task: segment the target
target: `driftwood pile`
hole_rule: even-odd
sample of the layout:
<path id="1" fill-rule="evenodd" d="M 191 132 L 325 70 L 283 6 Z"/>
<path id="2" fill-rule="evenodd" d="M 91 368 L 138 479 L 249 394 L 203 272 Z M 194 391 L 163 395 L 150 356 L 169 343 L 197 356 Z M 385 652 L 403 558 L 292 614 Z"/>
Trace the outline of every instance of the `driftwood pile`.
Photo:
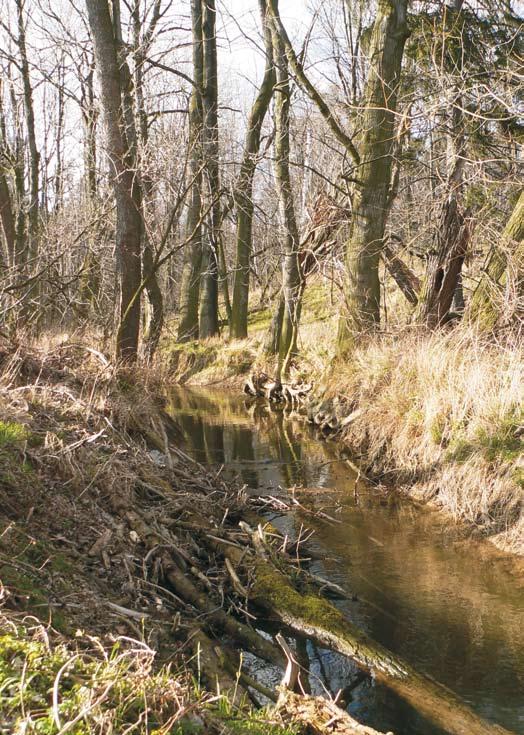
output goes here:
<path id="1" fill-rule="evenodd" d="M 244 393 L 255 397 L 264 398 L 270 402 L 287 404 L 294 407 L 302 404 L 312 389 L 312 384 L 303 382 L 297 383 L 286 383 L 272 378 L 262 371 L 251 375 L 245 383 L 243 389 Z"/>
<path id="2" fill-rule="evenodd" d="M 308 422 L 314 425 L 323 433 L 335 435 L 342 432 L 361 412 L 349 399 L 339 396 L 329 399 L 315 397 L 312 393 L 313 384 L 302 382 L 283 383 L 269 376 L 263 372 L 252 373 L 245 383 L 243 389 L 245 394 L 265 399 L 272 403 L 283 404 L 294 409 L 300 408 L 304 409 L 307 415 Z"/>

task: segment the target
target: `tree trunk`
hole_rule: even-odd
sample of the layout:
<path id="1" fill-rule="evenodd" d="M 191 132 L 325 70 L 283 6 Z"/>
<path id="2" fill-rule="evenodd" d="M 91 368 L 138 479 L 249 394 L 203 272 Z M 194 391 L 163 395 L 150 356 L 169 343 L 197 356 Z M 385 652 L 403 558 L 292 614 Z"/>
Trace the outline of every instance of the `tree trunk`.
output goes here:
<path id="1" fill-rule="evenodd" d="M 194 85 L 192 90 L 189 108 L 189 172 L 192 180 L 186 223 L 186 235 L 187 243 L 180 290 L 180 320 L 177 333 L 177 341 L 182 343 L 199 337 L 199 297 L 202 259 L 202 226 L 201 222 L 202 206 L 202 134 L 203 122 L 202 93 L 204 82 L 204 64 L 202 18 L 202 0 L 191 0 L 192 31 L 193 43 L 193 71 Z"/>
<path id="2" fill-rule="evenodd" d="M 29 239 L 29 249 L 30 255 L 33 259 L 38 251 L 39 207 L 39 180 L 40 156 L 36 141 L 34 109 L 33 102 L 33 93 L 30 76 L 26 45 L 25 26 L 23 14 L 25 0 L 16 0 L 18 37 L 17 42 L 20 55 L 20 63 L 24 94 L 24 102 L 29 150 L 29 205 L 28 209 Z"/>
<path id="3" fill-rule="evenodd" d="M 151 360 L 158 346 L 164 322 L 164 308 L 163 297 L 154 263 L 152 247 L 146 226 L 146 211 L 152 200 L 153 190 L 153 183 L 146 170 L 146 161 L 148 138 L 148 128 L 143 85 L 143 71 L 146 56 L 149 50 L 160 11 L 160 0 L 156 0 L 153 8 L 152 17 L 147 29 L 143 32 L 140 19 L 140 1 L 135 0 L 132 12 L 133 28 L 134 83 L 133 87 L 136 118 L 135 122 L 137 143 L 136 150 L 137 168 L 141 173 L 140 180 L 142 188 L 143 225 L 141 246 L 143 276 L 146 281 L 147 307 L 143 338 L 146 357 Z"/>
<path id="4" fill-rule="evenodd" d="M 466 146 L 463 108 L 464 104 L 461 89 L 464 51 L 463 30 L 464 21 L 461 12 L 463 0 L 454 0 L 453 7 L 445 6 L 443 20 L 445 35 L 443 42 L 442 57 L 450 74 L 454 74 L 459 77 L 450 90 L 453 96 L 451 112 L 449 116 L 448 155 L 448 173 L 445 190 L 446 194 L 435 233 L 433 250 L 428 260 L 427 270 L 415 317 L 419 321 L 432 329 L 446 322 L 456 293 L 461 281 L 462 268 L 471 233 L 467 220 L 460 207 L 462 196 Z"/>
<path id="5" fill-rule="evenodd" d="M 411 270 L 393 251 L 386 243 L 383 247 L 383 257 L 386 268 L 410 304 L 414 306 L 418 303 L 418 296 L 421 286 L 419 278 Z"/>
<path id="6" fill-rule="evenodd" d="M 16 236 L 15 219 L 13 213 L 12 201 L 10 192 L 2 161 L 0 159 L 0 221 L 3 231 L 6 245 L 5 262 L 8 263 L 12 262 L 15 251 L 16 243 Z"/>
<path id="7" fill-rule="evenodd" d="M 511 279 L 515 284 L 516 296 L 522 298 L 524 291 L 524 188 L 501 236 L 501 245 L 495 245 L 489 258 L 480 281 L 471 300 L 468 310 L 468 315 L 470 319 L 477 321 L 482 330 L 492 330 L 500 317 L 501 292 L 507 285 L 511 267 Z"/>
<path id="8" fill-rule="evenodd" d="M 140 187 L 133 167 L 134 163 L 126 131 L 125 113 L 123 105 L 124 86 L 121 78 L 116 39 L 107 0 L 86 0 L 89 22 L 94 44 L 96 61 L 100 83 L 101 99 L 105 117 L 110 168 L 116 202 L 117 225 L 116 230 L 116 241 L 119 275 L 120 305 L 120 318 L 116 342 L 116 359 L 133 363 L 137 358 L 140 321 L 140 297 L 138 296 L 141 280 L 141 266 L 140 249 L 142 225 Z"/>
<path id="9" fill-rule="evenodd" d="M 441 219 L 436 232 L 434 249 L 429 258 L 425 282 L 419 298 L 419 302 L 416 314 L 416 320 L 424 323 L 431 329 L 439 326 L 446 322 L 453 300 L 459 280 L 470 237 L 471 230 L 467 218 L 459 209 L 455 195 L 451 194 L 449 199 L 442 209 Z"/>
<path id="10" fill-rule="evenodd" d="M 201 339 L 215 336 L 219 333 L 218 306 L 220 236 L 220 190 L 218 134 L 218 87 L 216 37 L 216 15 L 215 0 L 205 0 L 203 4 L 202 21 L 204 57 L 203 111 L 204 115 L 203 135 L 204 173 L 210 210 L 206 220 L 207 234 L 203 242 L 203 263 L 201 281 L 201 295 L 199 331 Z M 225 288 L 225 303 L 229 302 L 226 273 L 222 273 L 222 283 Z"/>
<path id="11" fill-rule="evenodd" d="M 261 128 L 272 98 L 275 81 L 271 32 L 267 18 L 267 9 L 266 0 L 259 0 L 264 35 L 266 59 L 264 77 L 250 113 L 240 171 L 234 191 L 234 197 L 237 215 L 236 246 L 236 259 L 234 276 L 231 333 L 232 338 L 247 338 L 250 270 L 251 249 L 252 245 L 253 201 L 253 182 L 260 145 Z"/>
<path id="12" fill-rule="evenodd" d="M 275 99 L 275 175 L 282 221 L 285 229 L 285 237 L 282 268 L 282 276 L 284 303 L 284 309 L 278 356 L 278 363 L 276 377 L 278 381 L 288 370 L 290 357 L 296 350 L 298 322 L 300 309 L 301 275 L 299 260 L 299 238 L 295 212 L 289 165 L 290 147 L 290 82 L 288 70 L 288 62 L 283 41 L 275 25 L 273 25 L 273 45 L 276 70 Z"/>
<path id="13" fill-rule="evenodd" d="M 363 131 L 358 144 L 360 162 L 354 171 L 355 185 L 353 193 L 351 229 L 346 251 L 347 280 L 345 290 L 346 313 L 341 316 L 338 336 L 340 354 L 351 348 L 356 334 L 372 330 L 380 321 L 380 285 L 378 267 L 383 245 L 384 232 L 388 209 L 389 189 L 392 170 L 392 150 L 394 143 L 395 115 L 403 52 L 408 33 L 407 26 L 407 0 L 380 0 L 371 36 L 369 67 L 361 108 L 355 126 Z"/>

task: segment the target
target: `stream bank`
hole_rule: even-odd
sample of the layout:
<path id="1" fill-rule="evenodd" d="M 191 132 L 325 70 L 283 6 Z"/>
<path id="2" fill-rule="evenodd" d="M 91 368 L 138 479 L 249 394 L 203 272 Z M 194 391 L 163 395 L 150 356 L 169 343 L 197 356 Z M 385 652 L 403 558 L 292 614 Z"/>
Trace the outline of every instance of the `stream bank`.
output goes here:
<path id="1" fill-rule="evenodd" d="M 223 476 L 239 475 L 254 496 L 275 498 L 266 504 L 267 517 L 280 532 L 294 538 L 310 529 L 315 532 L 306 545 L 313 558 L 313 571 L 347 589 L 355 598 L 336 603 L 352 621 L 389 649 L 448 686 L 487 719 L 499 722 L 518 734 L 524 730 L 524 639 L 522 629 L 522 576 L 516 575 L 515 556 L 501 553 L 483 539 L 473 539 L 464 525 L 450 524 L 448 518 L 393 491 L 363 484 L 340 455 L 340 444 L 322 439 L 298 414 L 224 390 L 186 387 L 172 390 L 169 409 L 184 432 L 187 451 L 207 466 L 223 467 Z M 441 733 L 378 683 L 371 687 L 364 684 L 351 692 L 350 713 L 378 728 L 411 735 Z M 318 678 L 334 690 L 343 688 L 355 677 L 355 669 L 332 653 L 318 654 L 313 648 L 309 653 L 314 683 Z M 326 518 L 309 513 L 302 506 L 326 513 Z"/>
<path id="2" fill-rule="evenodd" d="M 155 373 L 115 370 L 101 353 L 80 344 L 69 343 L 25 352 L 7 343 L 1 350 L 1 406 L 2 518 L 1 546 L 2 612 L 2 727 L 9 732 L 89 732 L 102 721 L 117 731 L 157 732 L 237 732 L 284 733 L 304 731 L 304 724 L 294 717 L 295 699 L 285 696 L 283 706 L 261 712 L 252 704 L 276 691 L 267 678 L 268 664 L 280 680 L 287 656 L 272 638 L 277 629 L 298 640 L 297 656 L 306 638 L 322 649 L 333 648 L 373 679 L 388 676 L 387 688 L 400 688 L 401 696 L 450 733 L 488 733 L 510 732 L 487 722 L 461 701 L 355 627 L 326 597 L 335 588 L 311 573 L 308 561 L 302 558 L 301 533 L 292 535 L 267 525 L 256 512 L 266 503 L 253 500 L 240 485 L 211 467 L 203 467 L 180 449 L 180 427 L 167 413 Z M 347 713 L 324 707 L 331 732 L 366 732 Z M 269 595 L 268 579 L 280 583 Z M 362 684 L 361 675 L 350 686 Z M 424 709 L 425 695 L 432 706 Z"/>
<path id="3" fill-rule="evenodd" d="M 293 367 L 290 381 L 313 383 L 313 412 L 326 427 L 330 422 L 334 429 L 327 432 L 348 448 L 366 473 L 414 499 L 441 509 L 447 517 L 489 540 L 503 552 L 524 556 L 524 351 L 517 337 L 495 345 L 464 326 L 432 333 L 413 330 L 374 337 L 357 346 L 349 361 L 333 361 L 336 320 L 331 316 L 306 308 L 301 331 L 300 354 Z M 253 371 L 274 374 L 274 365 L 260 356 L 261 334 L 256 331 L 250 340 L 225 342 L 217 340 L 190 345 L 166 346 L 163 357 L 173 378 L 189 386 L 240 388 Z"/>

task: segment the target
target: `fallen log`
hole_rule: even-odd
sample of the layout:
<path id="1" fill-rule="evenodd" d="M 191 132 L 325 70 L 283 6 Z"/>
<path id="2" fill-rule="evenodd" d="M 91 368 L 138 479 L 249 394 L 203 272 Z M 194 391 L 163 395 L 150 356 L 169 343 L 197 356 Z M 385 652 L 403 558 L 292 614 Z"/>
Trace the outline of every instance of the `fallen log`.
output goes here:
<path id="1" fill-rule="evenodd" d="M 285 723 L 302 724 L 306 727 L 306 731 L 312 735 L 372 735 L 381 735 L 378 731 L 359 723 L 345 711 L 339 707 L 335 702 L 318 697 L 307 695 L 298 695 L 288 690 L 281 689 L 281 693 L 277 704 L 276 711 Z M 385 735 L 393 735 L 391 732 Z"/>
<path id="2" fill-rule="evenodd" d="M 451 735 L 510 735 L 509 731 L 499 726 L 488 723 L 476 714 L 456 695 L 444 686 L 422 673 L 375 641 L 349 621 L 333 604 L 311 592 L 299 592 L 288 579 L 268 558 L 267 549 L 262 549 L 259 535 L 255 532 L 252 540 L 259 553 L 248 558 L 233 547 L 222 545 L 222 552 L 238 568 L 243 567 L 254 581 L 249 591 L 251 601 L 273 619 L 278 621 L 294 633 L 307 637 L 322 647 L 339 653 L 351 659 L 363 671 L 401 697 L 425 717 Z"/>

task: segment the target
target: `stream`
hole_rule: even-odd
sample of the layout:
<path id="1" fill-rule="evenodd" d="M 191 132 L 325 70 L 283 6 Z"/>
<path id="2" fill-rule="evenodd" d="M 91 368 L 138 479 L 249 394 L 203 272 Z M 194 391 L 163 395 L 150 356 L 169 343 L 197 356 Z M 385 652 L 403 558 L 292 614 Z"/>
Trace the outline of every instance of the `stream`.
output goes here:
<path id="1" fill-rule="evenodd" d="M 524 735 L 524 579 L 515 573 L 511 562 L 485 542 L 476 542 L 437 513 L 359 482 L 334 443 L 323 441 L 303 422 L 285 418 L 283 413 L 228 391 L 178 388 L 169 396 L 170 411 L 185 435 L 185 450 L 204 465 L 223 468 L 227 477 L 239 476 L 250 494 L 266 496 L 270 494 L 291 499 L 294 486 L 306 488 L 296 496 L 303 504 L 322 510 L 338 522 L 311 516 L 299 510 L 281 514 L 269 509 L 266 516 L 281 531 L 295 538 L 304 527 L 315 531 L 307 545 L 321 561 L 312 563 L 312 571 L 337 583 L 354 595 L 350 601 L 336 602 L 351 620 L 375 639 L 454 691 L 481 716 L 518 734 Z M 348 709 L 358 720 L 384 731 L 392 730 L 398 735 L 442 735 L 443 731 L 435 728 L 385 688 L 367 679 L 352 691 Z M 332 692 L 345 687 L 356 677 L 354 665 L 335 654 L 308 646 L 312 687 L 317 694 L 327 685 Z"/>

